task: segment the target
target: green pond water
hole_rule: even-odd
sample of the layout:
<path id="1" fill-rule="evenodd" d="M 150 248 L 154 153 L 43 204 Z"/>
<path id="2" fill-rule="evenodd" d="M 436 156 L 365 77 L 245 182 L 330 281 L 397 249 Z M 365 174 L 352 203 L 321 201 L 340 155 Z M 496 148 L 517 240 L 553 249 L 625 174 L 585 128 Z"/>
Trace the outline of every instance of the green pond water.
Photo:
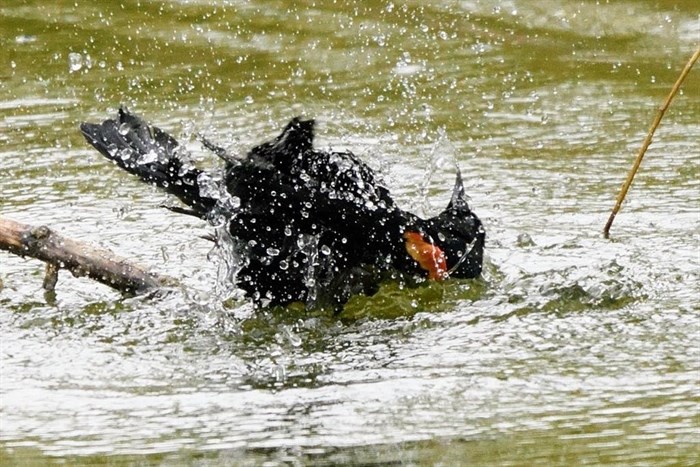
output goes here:
<path id="1" fill-rule="evenodd" d="M 0 4 L 0 215 L 33 225 L 47 224 L 67 236 L 99 245 L 182 280 L 182 287 L 150 297 L 125 297 L 99 284 L 62 272 L 54 296 L 42 292 L 43 264 L 0 253 L 0 465 L 86 464 L 247 465 L 306 464 L 530 465 L 539 464 L 699 465 L 700 454 L 700 69 L 693 70 L 663 121 L 608 241 L 600 234 L 620 186 L 657 109 L 700 40 L 698 1 L 436 1 L 432 2 L 210 1 L 59 1 L 3 0 Z M 242 299 L 226 300 L 232 291 L 222 282 L 222 260 L 203 236 L 213 231 L 206 223 L 162 209 L 169 198 L 115 168 L 84 143 L 77 125 L 111 116 L 122 103 L 185 142 L 201 165 L 214 168 L 216 160 L 195 141 L 198 132 L 238 153 L 274 135 L 296 114 L 318 119 L 318 146 L 353 150 L 379 172 L 401 206 L 426 215 L 439 211 L 448 200 L 458 164 L 473 206 L 487 228 L 487 257 L 483 279 L 432 284 L 408 291 L 388 283 L 376 297 L 352 299 L 341 318 L 299 310 L 255 310 Z"/>

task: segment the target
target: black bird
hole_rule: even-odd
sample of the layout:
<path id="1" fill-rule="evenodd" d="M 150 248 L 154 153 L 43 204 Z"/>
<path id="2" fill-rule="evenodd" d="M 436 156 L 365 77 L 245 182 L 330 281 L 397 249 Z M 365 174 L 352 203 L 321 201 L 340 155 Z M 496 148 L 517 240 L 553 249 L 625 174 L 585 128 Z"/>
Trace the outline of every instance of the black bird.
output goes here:
<path id="1" fill-rule="evenodd" d="M 127 171 L 179 198 L 188 208 L 174 210 L 195 215 L 204 219 L 223 218 L 239 259 L 236 283 L 257 305 L 271 306 L 302 302 L 308 305 L 329 305 L 339 309 L 355 293 L 370 295 L 376 292 L 381 281 L 389 277 L 444 279 L 449 277 L 474 278 L 481 274 L 485 234 L 482 224 L 468 206 L 461 177 L 458 171 L 451 200 L 445 210 L 433 218 L 423 219 L 396 206 L 387 189 L 379 184 L 370 168 L 350 152 L 321 151 L 313 148 L 314 121 L 293 118 L 279 136 L 253 148 L 242 158 L 236 159 L 206 140 L 203 144 L 226 160 L 218 183 L 208 174 L 189 163 L 187 151 L 171 136 L 121 107 L 117 117 L 98 124 L 82 123 L 81 130 L 87 141 L 106 157 Z"/>

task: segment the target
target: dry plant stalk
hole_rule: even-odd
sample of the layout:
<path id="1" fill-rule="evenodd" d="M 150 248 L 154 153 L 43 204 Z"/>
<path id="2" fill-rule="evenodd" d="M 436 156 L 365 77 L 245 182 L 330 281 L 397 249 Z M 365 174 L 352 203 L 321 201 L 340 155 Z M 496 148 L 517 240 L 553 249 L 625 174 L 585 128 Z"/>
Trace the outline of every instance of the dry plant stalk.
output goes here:
<path id="1" fill-rule="evenodd" d="M 671 90 L 664 103 L 658 110 L 655 118 L 643 143 L 625 182 L 624 182 L 618 195 L 616 203 L 604 228 L 603 232 L 606 239 L 609 238 L 609 232 L 616 215 L 619 211 L 634 178 L 640 166 L 645 153 L 652 141 L 653 136 L 671 102 L 679 90 L 681 85 L 700 56 L 700 46 L 698 48 L 687 63 Z"/>

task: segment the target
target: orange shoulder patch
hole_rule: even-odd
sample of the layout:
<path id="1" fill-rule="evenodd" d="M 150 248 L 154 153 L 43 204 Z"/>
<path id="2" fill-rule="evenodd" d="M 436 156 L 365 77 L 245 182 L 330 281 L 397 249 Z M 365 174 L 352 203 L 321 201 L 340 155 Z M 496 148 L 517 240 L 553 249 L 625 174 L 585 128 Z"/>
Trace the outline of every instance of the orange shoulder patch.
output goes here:
<path id="1" fill-rule="evenodd" d="M 426 241 L 420 233 L 412 231 L 406 231 L 403 236 L 406 241 L 405 246 L 408 253 L 420 266 L 420 267 L 428 272 L 429 279 L 436 280 L 443 280 L 448 277 L 446 260 L 444 252 L 438 247 Z"/>

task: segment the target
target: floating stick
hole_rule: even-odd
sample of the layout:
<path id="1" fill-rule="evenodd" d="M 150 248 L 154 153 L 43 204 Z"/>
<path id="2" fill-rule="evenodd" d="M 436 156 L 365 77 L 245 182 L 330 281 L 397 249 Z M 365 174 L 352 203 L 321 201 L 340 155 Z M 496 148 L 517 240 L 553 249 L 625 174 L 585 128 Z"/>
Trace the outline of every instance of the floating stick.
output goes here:
<path id="1" fill-rule="evenodd" d="M 15 255 L 32 257 L 47 263 L 46 276 L 43 287 L 47 290 L 54 290 L 59 269 L 69 270 L 75 276 L 86 276 L 121 292 L 142 293 L 153 289 L 178 284 L 175 279 L 148 271 L 144 268 L 116 255 L 108 250 L 99 248 L 61 236 L 45 226 L 36 227 L 16 222 L 0 216 L 0 250 L 6 250 Z"/>

